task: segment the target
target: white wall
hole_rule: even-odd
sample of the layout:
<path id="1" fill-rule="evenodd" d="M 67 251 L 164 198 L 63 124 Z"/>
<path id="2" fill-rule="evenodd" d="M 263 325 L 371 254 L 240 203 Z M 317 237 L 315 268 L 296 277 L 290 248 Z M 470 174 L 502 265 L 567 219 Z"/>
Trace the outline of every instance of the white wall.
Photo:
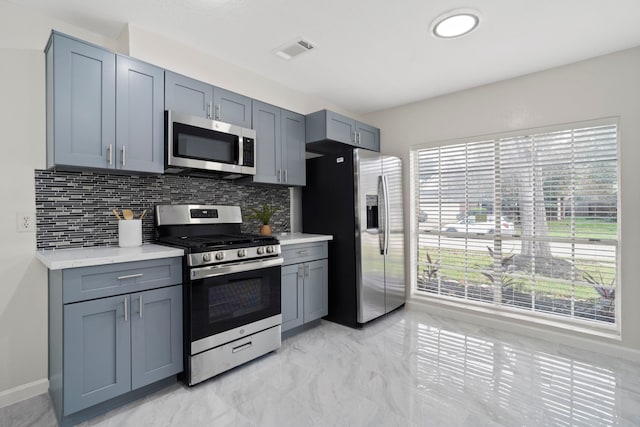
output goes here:
<path id="1" fill-rule="evenodd" d="M 2 238 L 0 245 L 0 407 L 18 400 L 46 391 L 48 387 L 47 374 L 47 282 L 46 269 L 34 258 L 36 246 L 35 233 L 17 233 L 16 228 L 16 215 L 23 212 L 35 214 L 34 169 L 45 167 L 45 59 L 43 51 L 52 27 L 92 42 L 112 47 L 113 43 L 101 37 L 40 15 L 28 12 L 23 8 L 2 0 L 0 4 L 0 139 L 3 152 L 0 162 L 0 234 Z"/>
<path id="2" fill-rule="evenodd" d="M 452 94 L 364 116 L 366 120 L 382 128 L 382 152 L 402 156 L 405 166 L 405 200 L 409 201 L 410 184 L 409 153 L 412 145 L 435 145 L 440 141 L 527 129 L 607 117 L 619 117 L 621 187 L 619 192 L 621 199 L 621 273 L 617 295 L 622 304 L 621 340 L 590 337 L 583 334 L 550 327 L 531 327 L 526 322 L 503 321 L 491 314 L 471 315 L 459 310 L 446 310 L 439 304 L 430 302 L 420 306 L 428 310 L 436 310 L 500 328 L 531 334 L 640 361 L 640 311 L 637 306 L 640 299 L 640 287 L 637 282 L 640 275 L 640 228 L 637 223 L 640 216 L 640 199 L 637 186 L 640 181 L 640 77 L 640 47 L 582 62 Z M 410 216 L 408 207 L 405 219 L 406 230 L 411 228 Z M 411 248 L 409 237 L 406 243 Z"/>

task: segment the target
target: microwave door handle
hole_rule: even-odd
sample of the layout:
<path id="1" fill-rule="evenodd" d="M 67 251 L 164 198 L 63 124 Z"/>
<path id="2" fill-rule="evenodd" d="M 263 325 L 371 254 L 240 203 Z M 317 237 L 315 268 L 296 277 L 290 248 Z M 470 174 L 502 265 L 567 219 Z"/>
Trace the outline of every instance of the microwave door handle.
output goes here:
<path id="1" fill-rule="evenodd" d="M 241 165 L 243 160 L 242 157 L 242 145 L 241 143 L 242 137 L 236 137 L 234 143 L 234 161 L 236 165 Z"/>

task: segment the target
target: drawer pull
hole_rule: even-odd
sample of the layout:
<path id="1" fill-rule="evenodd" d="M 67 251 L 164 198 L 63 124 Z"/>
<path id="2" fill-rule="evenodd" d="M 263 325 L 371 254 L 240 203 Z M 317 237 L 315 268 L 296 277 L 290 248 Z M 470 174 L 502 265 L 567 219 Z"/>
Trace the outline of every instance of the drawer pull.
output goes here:
<path id="1" fill-rule="evenodd" d="M 239 346 L 232 349 L 232 353 L 235 353 L 249 348 L 252 347 L 252 342 L 249 342 Z"/>
<path id="2" fill-rule="evenodd" d="M 298 254 L 302 256 L 304 256 L 309 255 L 309 251 L 307 250 L 300 250 L 302 251 L 298 251 Z"/>
<path id="3" fill-rule="evenodd" d="M 122 280 L 127 279 L 141 277 L 143 276 L 143 273 L 137 273 L 139 274 L 134 274 L 122 276 L 117 277 L 118 280 Z"/>

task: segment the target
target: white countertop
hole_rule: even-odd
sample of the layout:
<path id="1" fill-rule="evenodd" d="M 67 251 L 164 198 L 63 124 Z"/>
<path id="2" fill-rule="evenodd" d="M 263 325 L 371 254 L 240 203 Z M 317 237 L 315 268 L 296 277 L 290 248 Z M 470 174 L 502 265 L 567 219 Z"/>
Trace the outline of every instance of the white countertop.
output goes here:
<path id="1" fill-rule="evenodd" d="M 296 233 L 287 233 L 277 234 L 273 235 L 280 241 L 281 246 L 296 244 L 317 242 L 324 241 L 333 240 L 333 236 L 331 235 L 312 234 L 295 232 Z"/>
<path id="2" fill-rule="evenodd" d="M 184 256 L 183 249 L 174 248 L 166 246 L 153 244 L 143 244 L 142 246 L 131 248 L 121 248 L 116 246 L 50 250 L 45 250 L 37 251 L 36 256 L 45 266 L 52 270 L 101 265 L 125 262 Z"/>

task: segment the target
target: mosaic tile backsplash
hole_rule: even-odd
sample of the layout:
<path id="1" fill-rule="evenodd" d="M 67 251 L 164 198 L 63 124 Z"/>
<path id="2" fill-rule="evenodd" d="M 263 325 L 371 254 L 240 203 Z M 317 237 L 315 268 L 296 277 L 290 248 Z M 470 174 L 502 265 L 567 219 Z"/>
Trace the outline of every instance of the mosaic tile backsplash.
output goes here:
<path id="1" fill-rule="evenodd" d="M 243 217 L 242 231 L 246 233 L 257 233 L 260 221 L 247 219 L 251 212 L 251 208 L 256 208 L 265 203 L 271 204 L 279 210 L 270 221 L 275 233 L 289 231 L 290 201 L 288 188 L 277 188 L 238 184 L 216 177 L 202 177 L 167 175 L 152 176 L 140 175 L 120 175 L 89 172 L 67 172 L 43 170 L 35 170 L 36 197 L 37 249 L 56 249 L 98 246 L 118 246 L 118 221 L 111 210 L 129 208 L 138 214 L 147 209 L 143 222 L 143 242 L 154 241 L 154 206 L 160 204 L 179 204 L 183 203 L 202 204 L 240 205 Z"/>

